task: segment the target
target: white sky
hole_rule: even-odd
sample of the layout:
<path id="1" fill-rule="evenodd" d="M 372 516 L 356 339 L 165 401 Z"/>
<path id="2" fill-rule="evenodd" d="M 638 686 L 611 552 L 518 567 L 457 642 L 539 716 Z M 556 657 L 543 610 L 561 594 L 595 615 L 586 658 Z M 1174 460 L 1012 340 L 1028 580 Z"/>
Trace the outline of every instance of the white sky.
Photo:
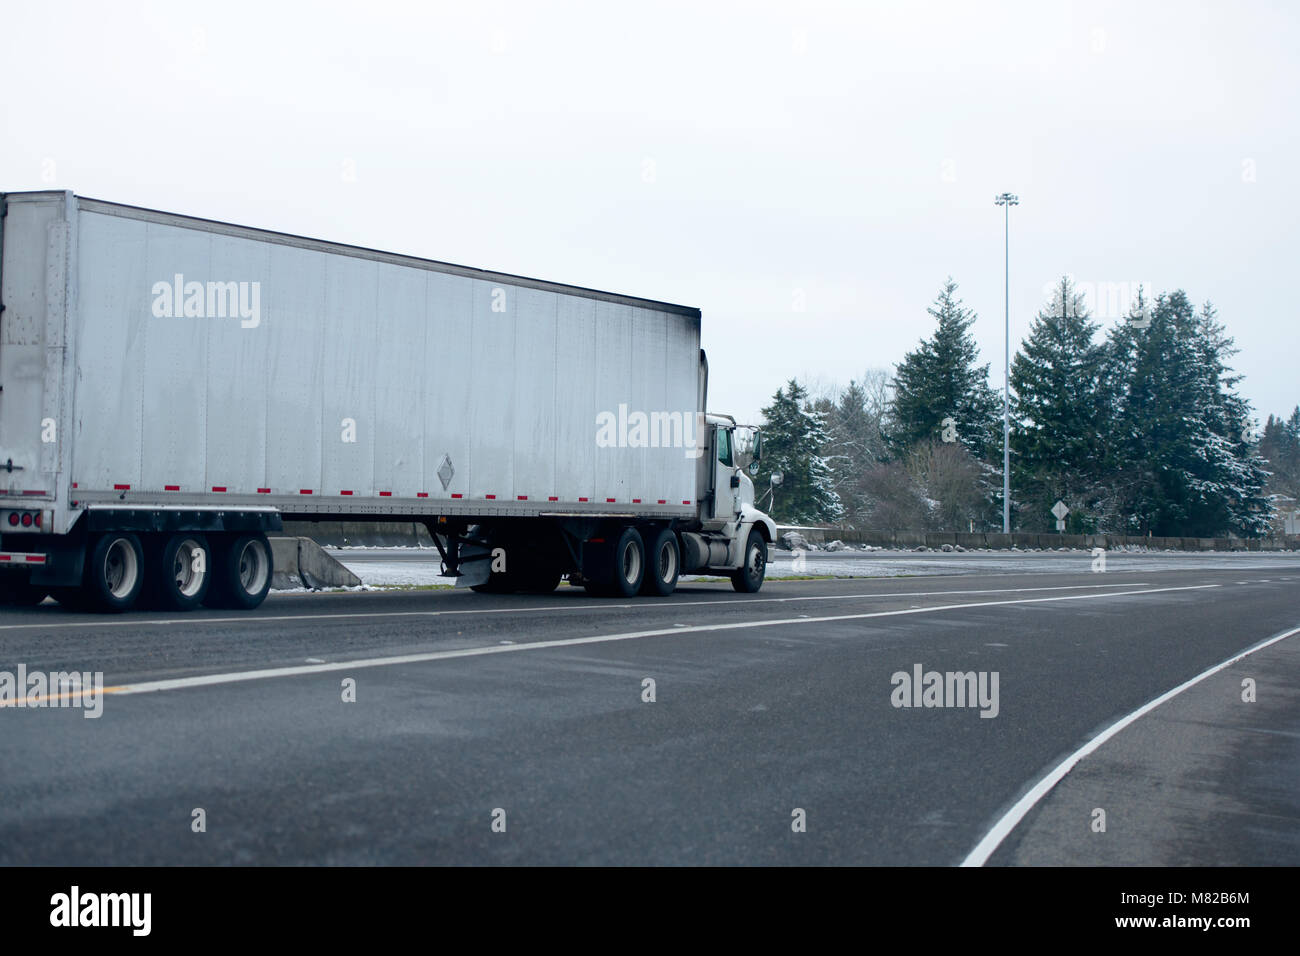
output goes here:
<path id="1" fill-rule="evenodd" d="M 1296 406 L 1298 322 L 1291 270 L 1297 255 L 1300 5 L 1282 2 L 1014 3 L 355 3 L 85 4 L 30 1 L 5 5 L 0 190 L 70 188 L 84 195 L 698 306 L 711 363 L 711 408 L 749 419 L 790 376 L 846 381 L 868 367 L 890 367 L 933 328 L 925 309 L 949 273 L 980 318 L 975 330 L 995 388 L 1002 384 L 1003 218 L 992 197 L 1006 189 L 1020 195 L 1011 226 L 1011 336 L 1018 343 L 1055 278 L 1185 289 L 1194 302 L 1212 299 L 1242 351 L 1234 361 L 1260 417 Z"/>

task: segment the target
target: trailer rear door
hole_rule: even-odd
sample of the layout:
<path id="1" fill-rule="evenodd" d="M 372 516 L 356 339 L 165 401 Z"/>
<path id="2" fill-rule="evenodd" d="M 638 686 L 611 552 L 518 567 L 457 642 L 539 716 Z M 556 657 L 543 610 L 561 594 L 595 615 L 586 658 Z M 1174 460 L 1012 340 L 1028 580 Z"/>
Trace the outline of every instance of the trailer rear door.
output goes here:
<path id="1" fill-rule="evenodd" d="M 0 336 L 0 497 L 18 497 L 33 502 L 54 499 L 62 469 L 64 413 L 62 389 L 65 333 L 68 299 L 74 288 L 69 282 L 69 264 L 75 199 L 69 193 L 47 192 L 0 195 Z"/>

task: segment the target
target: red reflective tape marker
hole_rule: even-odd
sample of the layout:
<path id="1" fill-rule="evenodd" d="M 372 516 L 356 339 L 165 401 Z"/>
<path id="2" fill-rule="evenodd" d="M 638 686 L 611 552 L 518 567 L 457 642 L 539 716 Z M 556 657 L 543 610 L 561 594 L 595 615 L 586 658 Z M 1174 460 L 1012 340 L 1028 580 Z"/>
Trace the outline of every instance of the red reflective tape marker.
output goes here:
<path id="1" fill-rule="evenodd" d="M 127 484 L 114 484 L 114 490 L 130 490 L 131 485 Z"/>
<path id="2" fill-rule="evenodd" d="M 269 494 L 272 490 L 269 488 L 258 488 L 257 491 L 260 494 Z"/>
<path id="3" fill-rule="evenodd" d="M 420 492 L 416 494 L 418 498 L 426 498 L 428 497 L 428 493 L 424 492 Z"/>
<path id="4" fill-rule="evenodd" d="M 226 486 L 212 486 L 212 492 L 226 492 L 227 489 Z"/>
<path id="5" fill-rule="evenodd" d="M 164 491 L 180 491 L 180 485 L 165 485 Z"/>
<path id="6" fill-rule="evenodd" d="M 351 490 L 341 490 L 339 494 L 346 496 L 351 496 L 354 492 Z"/>
<path id="7" fill-rule="evenodd" d="M 454 493 L 450 496 L 455 499 L 459 499 L 463 497 L 463 494 L 459 493 Z"/>

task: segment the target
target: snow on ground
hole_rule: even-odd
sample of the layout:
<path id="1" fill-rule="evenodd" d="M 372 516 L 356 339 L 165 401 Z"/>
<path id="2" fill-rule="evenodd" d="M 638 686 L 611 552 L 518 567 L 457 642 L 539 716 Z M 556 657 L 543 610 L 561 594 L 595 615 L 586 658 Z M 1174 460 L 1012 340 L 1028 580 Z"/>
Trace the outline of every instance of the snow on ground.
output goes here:
<path id="1" fill-rule="evenodd" d="M 926 552 L 877 550 L 873 551 L 807 552 L 803 557 L 803 569 L 795 571 L 793 553 L 777 550 L 767 573 L 773 579 L 806 576 L 863 577 L 1007 573 L 1074 573 L 1091 571 L 1093 557 L 1086 550 L 1027 552 L 1004 551 Z M 452 579 L 440 577 L 441 559 L 436 549 L 400 548 L 334 548 L 326 549 L 370 587 L 449 585 Z M 1184 569 L 1239 569 L 1244 575 L 1279 570 L 1300 570 L 1300 552 L 1266 553 L 1253 552 L 1209 553 L 1109 551 L 1106 556 L 1106 570 L 1133 572 Z M 702 579 L 691 574 L 683 580 Z"/>

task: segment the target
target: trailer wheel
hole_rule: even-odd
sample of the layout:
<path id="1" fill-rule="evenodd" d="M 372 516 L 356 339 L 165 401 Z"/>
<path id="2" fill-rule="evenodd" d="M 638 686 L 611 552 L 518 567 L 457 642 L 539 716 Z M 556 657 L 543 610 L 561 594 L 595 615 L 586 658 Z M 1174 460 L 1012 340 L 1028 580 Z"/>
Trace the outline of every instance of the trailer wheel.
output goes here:
<path id="1" fill-rule="evenodd" d="M 647 565 L 640 593 L 649 596 L 667 596 L 673 593 L 677 584 L 680 568 L 680 555 L 676 535 L 671 529 L 663 528 L 654 534 L 647 549 Z"/>
<path id="2" fill-rule="evenodd" d="M 210 574 L 211 582 L 205 602 L 212 607 L 250 610 L 259 606 L 266 597 L 271 585 L 273 569 L 271 548 L 264 533 L 234 535 L 216 548 Z"/>
<path id="3" fill-rule="evenodd" d="M 144 555 L 140 541 L 134 534 L 111 532 L 102 535 L 96 540 L 88 556 L 81 594 L 86 603 L 98 610 L 115 613 L 130 610 L 139 595 L 144 582 Z"/>
<path id="4" fill-rule="evenodd" d="M 159 548 L 152 553 L 148 569 L 147 591 L 151 603 L 167 610 L 186 611 L 194 610 L 201 605 L 209 592 L 213 576 L 213 557 L 207 541 L 201 534 L 177 533 L 164 540 Z"/>
<path id="5" fill-rule="evenodd" d="M 646 571 L 645 548 L 644 542 L 638 530 L 633 527 L 626 527 L 620 535 L 612 555 L 612 590 L 614 596 L 628 598 L 635 596 L 640 590 Z"/>
<path id="6" fill-rule="evenodd" d="M 759 591 L 765 578 L 767 546 L 761 534 L 756 530 L 751 530 L 747 540 L 742 567 L 732 573 L 731 578 L 734 590 L 743 593 L 754 593 Z"/>

